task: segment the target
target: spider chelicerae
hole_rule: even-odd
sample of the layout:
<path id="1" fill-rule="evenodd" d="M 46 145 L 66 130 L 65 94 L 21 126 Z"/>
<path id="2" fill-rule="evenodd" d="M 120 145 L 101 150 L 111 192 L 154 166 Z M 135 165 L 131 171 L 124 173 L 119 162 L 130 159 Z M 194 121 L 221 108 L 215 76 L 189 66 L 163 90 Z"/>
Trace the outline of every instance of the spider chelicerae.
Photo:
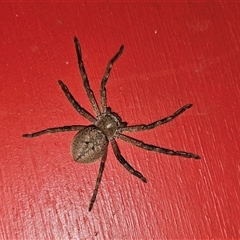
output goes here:
<path id="1" fill-rule="evenodd" d="M 170 116 L 161 119 L 149 124 L 143 124 L 128 126 L 126 122 L 122 122 L 121 118 L 107 106 L 106 85 L 113 65 L 124 51 L 124 46 L 122 45 L 117 53 L 109 62 L 101 82 L 100 93 L 100 99 L 101 111 L 99 107 L 93 92 L 90 87 L 88 78 L 83 64 L 81 48 L 78 40 L 75 36 L 74 40 L 80 72 L 83 80 L 83 84 L 86 91 L 96 117 L 95 117 L 86 110 L 77 102 L 64 83 L 60 79 L 58 82 L 67 98 L 76 111 L 91 122 L 91 125 L 87 126 L 81 125 L 75 125 L 51 128 L 50 128 L 29 134 L 23 134 L 23 137 L 28 138 L 36 137 L 44 134 L 71 131 L 78 131 L 71 144 L 71 151 L 73 159 L 77 162 L 86 164 L 94 162 L 101 158 L 100 166 L 94 190 L 88 210 L 91 211 L 96 198 L 107 158 L 108 146 L 110 141 L 114 153 L 118 161 L 132 174 L 140 179 L 145 183 L 147 182 L 146 178 L 139 172 L 134 169 L 122 156 L 115 138 L 117 138 L 134 145 L 145 150 L 154 151 L 165 154 L 174 156 L 178 156 L 187 158 L 200 159 L 200 157 L 196 154 L 183 151 L 177 151 L 164 148 L 148 144 L 136 139 L 123 134 L 123 132 L 135 132 L 149 130 L 171 121 L 188 109 L 192 107 L 192 104 L 188 104 L 182 107 Z"/>

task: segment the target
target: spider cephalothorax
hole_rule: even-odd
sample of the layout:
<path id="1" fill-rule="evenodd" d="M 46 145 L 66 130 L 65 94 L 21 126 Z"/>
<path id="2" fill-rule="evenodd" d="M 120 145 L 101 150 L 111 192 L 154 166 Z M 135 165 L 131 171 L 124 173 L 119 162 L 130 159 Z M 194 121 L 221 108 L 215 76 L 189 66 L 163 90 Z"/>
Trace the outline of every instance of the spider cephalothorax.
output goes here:
<path id="1" fill-rule="evenodd" d="M 124 48 L 123 44 L 116 55 L 109 61 L 103 78 L 101 82 L 100 95 L 101 111 L 98 105 L 94 95 L 90 87 L 83 62 L 81 48 L 78 39 L 75 37 L 74 39 L 78 61 L 80 71 L 83 81 L 84 86 L 96 116 L 95 117 L 82 107 L 79 104 L 74 98 L 64 83 L 59 79 L 59 83 L 62 89 L 69 101 L 79 114 L 89 120 L 92 124 L 88 126 L 78 125 L 66 126 L 46 129 L 30 134 L 23 134 L 23 137 L 30 138 L 39 136 L 48 133 L 52 133 L 70 131 L 78 131 L 71 144 L 71 151 L 74 161 L 82 163 L 91 163 L 101 158 L 100 167 L 94 191 L 89 206 L 89 210 L 90 212 L 95 201 L 102 176 L 107 156 L 108 145 L 110 141 L 114 153 L 117 159 L 129 172 L 145 182 L 147 182 L 146 178 L 139 172 L 134 169 L 122 156 L 115 138 L 117 138 L 132 144 L 136 146 L 150 151 L 154 151 L 165 154 L 178 156 L 187 158 L 200 159 L 200 157 L 196 154 L 183 151 L 176 151 L 148 144 L 136 139 L 123 134 L 123 132 L 134 132 L 148 130 L 171 121 L 188 109 L 193 106 L 192 104 L 188 104 L 182 107 L 170 116 L 161 119 L 149 124 L 143 124 L 128 126 L 126 122 L 122 122 L 121 118 L 107 106 L 106 93 L 106 89 L 105 87 L 110 74 L 111 69 L 114 63 L 120 56 L 123 52 Z"/>

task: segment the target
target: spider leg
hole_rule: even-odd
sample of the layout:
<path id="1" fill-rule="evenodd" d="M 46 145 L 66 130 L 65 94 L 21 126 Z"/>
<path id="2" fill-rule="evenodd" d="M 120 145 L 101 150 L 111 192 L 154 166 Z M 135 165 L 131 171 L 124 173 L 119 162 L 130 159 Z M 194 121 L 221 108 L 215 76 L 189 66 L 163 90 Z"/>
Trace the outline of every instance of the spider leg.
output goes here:
<path id="1" fill-rule="evenodd" d="M 145 177 L 139 172 L 134 169 L 124 158 L 121 154 L 120 150 L 115 140 L 113 138 L 111 141 L 110 139 L 114 153 L 117 159 L 129 172 L 140 179 L 144 182 L 146 183 L 147 181 Z"/>
<path id="2" fill-rule="evenodd" d="M 79 131 L 86 127 L 87 126 L 79 125 L 74 125 L 70 126 L 66 126 L 53 128 L 47 128 L 47 129 L 36 132 L 29 134 L 23 134 L 22 136 L 26 138 L 30 138 L 37 137 L 44 134 L 53 133 L 61 132 L 72 131 Z"/>
<path id="3" fill-rule="evenodd" d="M 84 64 L 82 58 L 82 54 L 80 44 L 78 39 L 76 38 L 78 37 L 74 37 L 74 41 L 77 55 L 79 68 L 81 76 L 82 76 L 84 87 L 87 93 L 88 97 L 90 101 L 94 111 L 97 117 L 98 116 L 100 115 L 100 111 L 95 97 L 93 92 L 90 87 L 89 82 L 85 69 Z"/>
<path id="4" fill-rule="evenodd" d="M 101 98 L 100 103 L 101 101 L 102 112 L 104 113 L 106 112 L 107 100 L 106 93 L 106 89 L 105 87 L 109 77 L 111 70 L 113 66 L 113 65 L 121 55 L 123 53 L 124 47 L 123 45 L 122 45 L 119 50 L 117 54 L 110 60 L 107 66 L 106 70 L 102 79 L 101 84 L 100 94 Z"/>
<path id="5" fill-rule="evenodd" d="M 164 124 L 169 122 L 173 120 L 181 114 L 186 110 L 192 107 L 192 104 L 188 104 L 182 107 L 174 113 L 171 115 L 162 119 L 156 121 L 147 125 L 143 124 L 138 125 L 134 125 L 121 128 L 121 132 L 127 131 L 125 132 L 134 132 L 148 130 L 152 129 L 156 127 Z"/>
<path id="6" fill-rule="evenodd" d="M 181 151 L 176 151 L 160 147 L 148 144 L 145 143 L 141 141 L 122 134 L 119 134 L 118 138 L 124 141 L 134 145 L 140 148 L 151 151 L 155 151 L 161 153 L 169 155 L 178 156 L 188 158 L 200 159 L 200 158 L 197 154 Z"/>
<path id="7" fill-rule="evenodd" d="M 107 148 L 103 156 L 102 157 L 99 170 L 98 176 L 96 182 L 94 191 L 92 197 L 90 201 L 89 209 L 87 210 L 91 211 L 93 207 L 94 202 L 95 202 L 98 191 L 101 181 L 102 175 L 104 170 L 105 164 L 107 157 Z"/>
<path id="8" fill-rule="evenodd" d="M 60 79 L 58 82 L 61 87 L 67 98 L 71 104 L 78 112 L 80 114 L 91 122 L 94 123 L 96 120 L 89 112 L 79 105 L 79 103 L 75 100 L 73 96 L 68 89 L 68 88 Z"/>

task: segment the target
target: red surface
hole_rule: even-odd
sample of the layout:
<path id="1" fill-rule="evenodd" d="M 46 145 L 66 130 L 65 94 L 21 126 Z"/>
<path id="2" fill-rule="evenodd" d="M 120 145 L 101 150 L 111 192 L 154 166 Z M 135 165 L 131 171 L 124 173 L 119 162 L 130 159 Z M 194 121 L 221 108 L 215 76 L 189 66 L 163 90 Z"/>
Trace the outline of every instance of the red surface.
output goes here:
<path id="1" fill-rule="evenodd" d="M 0 3 L 1 58 L 0 105 L 1 134 L 0 197 L 1 201 L 0 216 L 0 239 L 194 239 L 239 239 L 239 219 L 239 84 L 240 78 L 239 65 L 240 3 L 99 3 L 68 3 Z M 153 130 L 131 135 L 152 144 L 199 153 L 202 159 L 198 161 L 148 152 L 119 141 L 121 151 L 128 161 L 148 179 L 147 185 L 130 174 L 119 164 L 110 149 L 98 197 L 92 212 L 87 211 L 98 171 L 99 162 L 88 166 L 74 163 L 68 149 L 75 132 L 47 135 L 33 139 L 22 139 L 21 134 L 46 128 L 74 124 L 89 124 L 70 105 L 57 83 L 57 79 L 62 79 L 82 106 L 92 112 L 79 75 L 73 40 L 75 35 L 80 39 L 86 68 L 92 88 L 99 100 L 99 85 L 108 60 L 116 53 L 122 43 L 126 50 L 114 67 L 107 86 L 109 105 L 130 124 L 148 123 L 172 113 L 186 103 L 194 103 L 193 107 L 173 122 Z"/>

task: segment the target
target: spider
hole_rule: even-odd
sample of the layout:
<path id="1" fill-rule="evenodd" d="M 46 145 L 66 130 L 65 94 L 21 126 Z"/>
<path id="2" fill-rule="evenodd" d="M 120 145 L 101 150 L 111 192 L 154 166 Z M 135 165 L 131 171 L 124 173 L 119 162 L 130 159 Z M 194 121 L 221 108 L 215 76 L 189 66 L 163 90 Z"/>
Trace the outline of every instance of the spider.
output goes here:
<path id="1" fill-rule="evenodd" d="M 91 198 L 88 211 L 92 210 L 97 194 L 106 162 L 109 142 L 118 161 L 132 174 L 140 179 L 145 183 L 147 182 L 146 178 L 139 172 L 134 169 L 125 159 L 121 154 L 121 153 L 115 138 L 119 139 L 143 149 L 174 156 L 178 156 L 187 158 L 200 159 L 200 157 L 196 154 L 183 151 L 177 151 L 164 148 L 144 143 L 144 142 L 123 134 L 123 132 L 135 132 L 149 130 L 169 122 L 173 120 L 186 110 L 192 107 L 192 104 L 187 104 L 169 116 L 149 124 L 143 124 L 127 126 L 127 123 L 122 121 L 121 117 L 117 113 L 112 112 L 111 108 L 107 106 L 106 85 L 113 65 L 124 51 L 124 46 L 122 45 L 116 55 L 110 60 L 108 64 L 101 82 L 100 91 L 100 99 L 101 111 L 99 107 L 93 92 L 90 87 L 82 58 L 82 52 L 78 38 L 74 36 L 74 40 L 80 73 L 82 78 L 84 87 L 91 104 L 96 117 L 95 117 L 82 107 L 75 99 L 68 89 L 68 88 L 60 79 L 58 82 L 67 98 L 71 104 L 79 114 L 90 121 L 91 125 L 87 126 L 81 125 L 74 125 L 50 128 L 29 134 L 23 134 L 23 137 L 28 138 L 36 137 L 44 134 L 71 131 L 78 131 L 71 144 L 71 153 L 73 158 L 76 162 L 88 164 L 96 161 L 101 157 L 101 162 L 92 197 Z"/>

